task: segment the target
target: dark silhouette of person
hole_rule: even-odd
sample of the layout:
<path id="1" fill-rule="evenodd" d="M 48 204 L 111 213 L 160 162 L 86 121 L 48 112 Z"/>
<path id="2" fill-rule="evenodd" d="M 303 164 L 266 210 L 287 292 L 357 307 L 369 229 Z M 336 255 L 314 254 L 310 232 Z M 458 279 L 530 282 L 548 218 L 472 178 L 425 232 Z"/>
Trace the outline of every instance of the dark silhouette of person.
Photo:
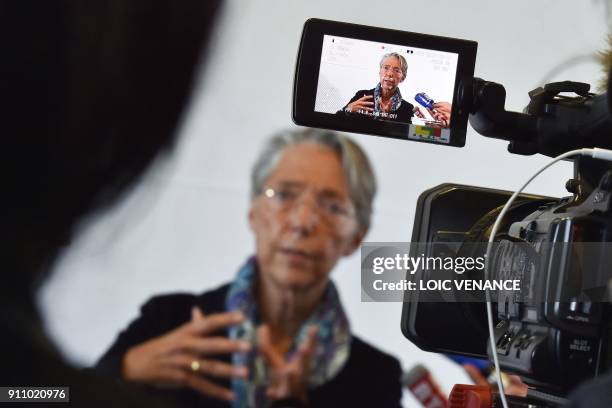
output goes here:
<path id="1" fill-rule="evenodd" d="M 60 251 L 69 244 L 75 225 L 86 215 L 110 206 L 135 183 L 154 158 L 172 148 L 175 140 L 175 129 L 188 94 L 194 70 L 210 32 L 220 0 L 102 0 L 91 2 L 76 0 L 34 2 L 26 0 L 0 2 L 0 26 L 3 55 L 0 67 L 0 119 L 3 212 L 0 230 L 3 277 L 0 286 L 0 359 L 2 363 L 0 386 L 70 386 L 70 407 L 100 407 L 147 406 L 155 404 L 130 386 L 102 378 L 92 371 L 76 369 L 65 361 L 48 337 L 35 303 L 35 290 L 48 276 Z M 94 316 L 91 325 L 104 317 Z"/>

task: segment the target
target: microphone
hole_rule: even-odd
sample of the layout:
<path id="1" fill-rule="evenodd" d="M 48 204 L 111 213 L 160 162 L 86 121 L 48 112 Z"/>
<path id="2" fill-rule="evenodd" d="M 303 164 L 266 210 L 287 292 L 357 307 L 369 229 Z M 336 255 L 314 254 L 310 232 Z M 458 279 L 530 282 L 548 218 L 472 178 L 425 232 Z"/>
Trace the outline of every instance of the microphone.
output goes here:
<path id="1" fill-rule="evenodd" d="M 480 386 L 472 385 L 458 384 L 453 387 L 450 396 L 450 408 L 492 408 L 494 405 L 494 401 L 498 400 L 498 395 L 494 395 L 491 386 Z"/>
<path id="2" fill-rule="evenodd" d="M 417 117 L 423 119 L 427 118 L 425 116 L 418 106 L 414 106 L 413 110 L 413 114 Z"/>
<path id="3" fill-rule="evenodd" d="M 406 386 L 418 401 L 426 408 L 447 408 L 449 407 L 447 398 L 441 391 L 438 385 L 434 382 L 430 373 L 424 366 L 419 364 L 415 366 L 410 370 L 402 374 L 401 381 L 402 385 Z"/>
<path id="4" fill-rule="evenodd" d="M 434 101 L 433 99 L 429 97 L 426 93 L 422 92 L 415 94 L 415 100 L 422 106 L 429 110 L 433 109 Z"/>
<path id="5" fill-rule="evenodd" d="M 451 391 L 449 398 L 449 408 L 497 408 L 502 406 L 502 400 L 496 388 L 484 385 L 476 385 L 456 384 Z M 533 408 L 553 406 L 562 406 L 560 404 L 566 404 L 567 400 L 555 396 L 553 400 L 535 396 L 529 396 L 525 397 L 510 395 L 506 395 L 506 399 L 510 408 Z M 556 402 L 552 406 L 546 403 L 552 401 Z"/>

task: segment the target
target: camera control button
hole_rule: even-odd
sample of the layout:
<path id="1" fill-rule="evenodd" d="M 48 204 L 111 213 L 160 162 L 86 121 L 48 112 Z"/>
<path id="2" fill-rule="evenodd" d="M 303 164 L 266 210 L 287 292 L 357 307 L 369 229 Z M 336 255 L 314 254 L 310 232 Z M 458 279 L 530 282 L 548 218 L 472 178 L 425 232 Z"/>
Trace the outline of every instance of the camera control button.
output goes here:
<path id="1" fill-rule="evenodd" d="M 575 300 L 572 300 L 569 305 L 569 310 L 574 313 L 578 311 L 579 302 Z"/>

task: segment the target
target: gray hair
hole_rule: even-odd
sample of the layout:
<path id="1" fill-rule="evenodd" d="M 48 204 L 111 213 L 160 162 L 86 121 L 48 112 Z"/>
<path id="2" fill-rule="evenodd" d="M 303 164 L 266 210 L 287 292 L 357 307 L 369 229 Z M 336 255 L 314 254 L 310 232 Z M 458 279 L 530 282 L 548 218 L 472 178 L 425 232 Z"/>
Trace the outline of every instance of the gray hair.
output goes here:
<path id="1" fill-rule="evenodd" d="M 399 62 L 403 77 L 402 80 L 406 78 L 408 66 L 406 59 L 403 56 L 396 52 L 389 52 L 391 53 L 384 54 L 381 59 L 379 65 L 381 69 L 383 67 L 383 63 L 386 58 L 393 57 L 397 58 Z"/>
<path id="2" fill-rule="evenodd" d="M 369 161 L 363 150 L 351 139 L 335 132 L 310 128 L 285 130 L 278 133 L 268 140 L 255 163 L 251 173 L 251 199 L 262 193 L 266 181 L 276 166 L 284 150 L 288 147 L 302 143 L 315 143 L 331 149 L 337 153 L 340 158 L 350 191 L 350 197 L 355 207 L 357 220 L 361 228 L 365 230 L 369 228 L 371 219 L 373 200 L 377 189 L 375 177 Z"/>

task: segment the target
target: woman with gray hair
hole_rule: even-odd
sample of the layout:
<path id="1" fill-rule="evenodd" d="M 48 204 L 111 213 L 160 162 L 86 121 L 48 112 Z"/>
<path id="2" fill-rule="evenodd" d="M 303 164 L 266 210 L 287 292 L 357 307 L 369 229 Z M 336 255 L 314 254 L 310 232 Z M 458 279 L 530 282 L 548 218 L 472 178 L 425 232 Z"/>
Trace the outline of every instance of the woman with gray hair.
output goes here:
<path id="1" fill-rule="evenodd" d="M 99 362 L 98 367 L 125 379 L 151 385 L 183 406 L 203 406 L 262 407 L 266 406 L 361 407 L 399 407 L 401 398 L 400 365 L 396 359 L 380 351 L 353 335 L 337 291 L 329 276 L 337 261 L 358 248 L 369 227 L 376 182 L 367 157 L 357 144 L 348 138 L 329 131 L 303 129 L 282 132 L 270 139 L 256 162 L 251 175 L 251 204 L 247 219 L 255 236 L 255 254 L 240 269 L 232 283 L 199 295 L 178 294 L 155 297 L 143 306 L 141 316 L 126 329 Z"/>
<path id="2" fill-rule="evenodd" d="M 367 90 L 359 90 L 351 99 L 344 108 L 337 112 L 337 114 L 351 115 L 359 115 L 376 119 L 387 120 L 407 123 L 411 123 L 411 119 L 413 115 L 414 106 L 408 102 L 402 99 L 401 93 L 398 87 L 406 78 L 408 66 L 405 58 L 401 55 L 395 52 L 391 52 L 383 55 L 380 61 L 379 82 L 375 88 Z"/>

